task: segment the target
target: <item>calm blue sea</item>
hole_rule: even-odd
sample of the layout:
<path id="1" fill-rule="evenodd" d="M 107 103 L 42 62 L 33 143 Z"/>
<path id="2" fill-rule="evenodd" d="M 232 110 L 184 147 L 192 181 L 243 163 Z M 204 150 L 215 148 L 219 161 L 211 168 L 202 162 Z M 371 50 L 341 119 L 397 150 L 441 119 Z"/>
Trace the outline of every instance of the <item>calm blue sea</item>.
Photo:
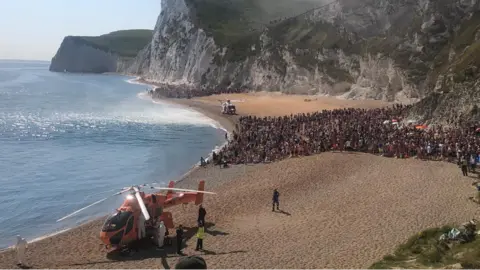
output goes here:
<path id="1" fill-rule="evenodd" d="M 224 132 L 214 121 L 186 108 L 169 104 L 155 103 L 144 94 L 148 86 L 130 83 L 132 78 L 114 75 L 97 75 L 54 73 L 48 71 L 49 62 L 0 61 L 0 249 L 14 244 L 15 235 L 19 234 L 29 240 L 67 228 L 113 211 L 123 200 L 122 196 L 108 200 L 58 224 L 56 220 L 95 201 L 114 193 L 124 187 L 142 183 L 161 182 L 166 184 L 187 172 L 200 157 L 209 154 L 214 147 L 223 144 Z"/>

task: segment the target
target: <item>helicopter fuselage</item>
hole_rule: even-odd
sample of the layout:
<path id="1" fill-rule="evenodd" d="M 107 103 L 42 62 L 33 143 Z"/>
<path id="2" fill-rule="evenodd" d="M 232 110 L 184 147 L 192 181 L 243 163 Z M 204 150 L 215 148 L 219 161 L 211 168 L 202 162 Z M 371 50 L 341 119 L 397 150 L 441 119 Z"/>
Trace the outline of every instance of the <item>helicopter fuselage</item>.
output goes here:
<path id="1" fill-rule="evenodd" d="M 140 207 L 134 196 L 130 194 L 120 207 L 117 210 L 117 212 L 108 217 L 105 222 L 100 233 L 100 240 L 107 246 L 116 249 L 126 246 L 134 241 L 139 240 L 138 229 L 139 231 L 139 222 L 145 222 L 145 232 L 152 231 L 157 222 L 163 221 L 167 229 L 172 229 L 174 226 L 172 215 L 170 212 L 165 212 L 164 209 L 170 207 L 181 204 L 195 203 L 197 205 L 201 204 L 203 200 L 203 194 L 194 192 L 174 193 L 169 191 L 166 195 L 160 193 L 146 194 L 140 191 L 140 195 L 151 218 L 147 221 L 139 218 L 143 215 Z M 204 181 L 200 181 L 198 190 L 204 191 Z M 174 187 L 171 181 L 170 186 Z"/>

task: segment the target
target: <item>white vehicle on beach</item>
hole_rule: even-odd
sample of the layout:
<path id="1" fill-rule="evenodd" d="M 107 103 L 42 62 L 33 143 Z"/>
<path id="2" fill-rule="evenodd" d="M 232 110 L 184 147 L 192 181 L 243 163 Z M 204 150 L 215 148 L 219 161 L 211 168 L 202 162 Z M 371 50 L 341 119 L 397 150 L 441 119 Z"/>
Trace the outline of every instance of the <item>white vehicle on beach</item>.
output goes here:
<path id="1" fill-rule="evenodd" d="M 234 105 L 229 101 L 231 100 L 227 100 L 227 101 L 222 103 L 222 111 L 221 109 L 222 114 L 226 114 L 235 115 L 236 113 L 236 109 L 235 105 Z"/>

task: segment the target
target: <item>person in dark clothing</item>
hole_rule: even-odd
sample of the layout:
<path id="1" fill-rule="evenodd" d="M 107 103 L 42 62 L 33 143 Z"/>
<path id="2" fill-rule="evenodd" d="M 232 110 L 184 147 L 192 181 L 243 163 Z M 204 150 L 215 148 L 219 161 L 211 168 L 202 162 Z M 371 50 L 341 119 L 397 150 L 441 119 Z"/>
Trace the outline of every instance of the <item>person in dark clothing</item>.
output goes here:
<path id="1" fill-rule="evenodd" d="M 278 189 L 274 189 L 273 197 L 272 210 L 273 211 L 275 211 L 275 204 L 277 208 L 278 211 L 279 209 L 279 197 L 280 195 L 278 191 L 276 190 Z"/>
<path id="2" fill-rule="evenodd" d="M 183 226 L 181 225 L 180 224 L 176 231 L 177 247 L 177 254 L 181 255 L 182 253 L 183 235 L 184 231 L 183 230 Z"/>
<path id="3" fill-rule="evenodd" d="M 165 245 L 171 246 L 172 244 L 172 240 L 169 236 L 169 232 L 168 227 L 165 232 Z"/>
<path id="4" fill-rule="evenodd" d="M 205 221 L 206 211 L 202 204 L 201 203 L 199 207 L 198 218 L 198 222 L 199 226 L 203 226 L 205 225 Z"/>
<path id="5" fill-rule="evenodd" d="M 216 152 L 214 150 L 212 153 L 212 160 L 214 165 L 217 164 L 218 156 Z"/>
<path id="6" fill-rule="evenodd" d="M 468 176 L 468 162 L 466 158 L 464 158 L 466 157 L 462 158 L 461 163 L 461 169 L 464 176 Z"/>

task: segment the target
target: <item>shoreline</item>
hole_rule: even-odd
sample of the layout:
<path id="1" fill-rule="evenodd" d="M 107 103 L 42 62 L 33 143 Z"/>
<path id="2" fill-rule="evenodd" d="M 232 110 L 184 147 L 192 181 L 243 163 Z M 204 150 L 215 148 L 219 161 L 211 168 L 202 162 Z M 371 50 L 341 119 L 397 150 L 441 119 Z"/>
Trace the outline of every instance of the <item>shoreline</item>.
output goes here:
<path id="1" fill-rule="evenodd" d="M 155 101 L 179 106 L 185 109 L 193 110 L 212 120 L 218 124 L 218 127 L 213 128 L 223 130 L 228 134 L 228 138 L 230 138 L 235 126 L 235 120 L 224 117 L 221 115 L 213 113 L 214 108 L 206 103 L 204 108 L 198 107 L 193 104 L 188 104 L 190 100 L 162 99 L 154 99 L 150 97 L 155 103 Z M 45 234 L 37 237 L 27 242 L 30 244 L 35 243 L 67 233 L 72 230 L 77 229 L 92 223 L 97 222 L 102 219 L 105 219 L 108 215 L 95 218 L 86 221 L 75 226 Z M 176 184 L 181 182 L 188 178 L 189 175 L 193 174 L 196 170 L 200 169 L 199 162 L 197 162 L 190 167 L 187 171 L 175 180 L 174 180 Z M 141 77 L 121 74 L 127 77 L 133 77 L 130 79 L 125 81 L 125 83 L 146 85 L 156 87 L 155 85 L 143 81 Z M 207 157 L 210 159 L 212 155 L 212 151 L 218 151 L 225 147 L 229 143 L 226 141 L 218 147 L 214 147 Z M 16 245 L 14 245 L 0 249 L 0 254 L 12 250 Z M 120 74 L 113 73 L 113 74 L 118 75 Z"/>
<path id="2" fill-rule="evenodd" d="M 227 134 L 228 138 L 231 138 L 233 132 L 236 124 L 237 123 L 236 118 L 230 118 L 222 115 L 218 113 L 218 107 L 203 103 L 192 100 L 184 99 L 177 99 L 169 98 L 155 99 L 150 96 L 149 97 L 153 102 L 157 102 L 175 105 L 185 109 L 192 110 L 212 120 L 219 125 L 214 128 L 224 130 Z M 134 76 L 126 75 L 133 78 L 127 81 L 127 83 L 144 85 L 151 86 L 153 91 L 157 86 L 153 82 L 145 81 L 142 77 L 138 76 Z M 182 174 L 174 183 L 179 183 L 186 179 L 190 175 L 200 168 L 200 162 L 197 162 L 188 169 L 186 173 Z M 227 140 L 218 147 L 214 147 L 207 156 L 206 158 L 211 159 L 213 151 L 217 152 L 227 146 L 229 140 Z"/>
<path id="3" fill-rule="evenodd" d="M 170 98 L 154 99 L 153 97 L 149 96 L 153 102 L 157 102 L 170 104 L 175 105 L 180 107 L 198 112 L 206 117 L 211 119 L 219 125 L 215 128 L 223 130 L 227 133 L 228 138 L 231 138 L 233 132 L 236 124 L 237 123 L 236 118 L 230 118 L 222 115 L 218 113 L 218 108 L 211 105 L 199 102 L 190 99 L 176 99 Z M 152 87 L 153 91 L 157 86 L 155 83 L 147 81 L 140 76 L 134 76 L 126 75 L 133 78 L 127 81 L 127 83 L 145 85 Z M 178 178 L 174 183 L 180 183 L 197 169 L 199 169 L 200 162 L 197 162 L 185 173 Z M 217 148 L 216 146 L 207 156 L 208 159 L 211 159 L 213 151 L 217 152 L 227 146 L 229 140 L 227 140 Z"/>

